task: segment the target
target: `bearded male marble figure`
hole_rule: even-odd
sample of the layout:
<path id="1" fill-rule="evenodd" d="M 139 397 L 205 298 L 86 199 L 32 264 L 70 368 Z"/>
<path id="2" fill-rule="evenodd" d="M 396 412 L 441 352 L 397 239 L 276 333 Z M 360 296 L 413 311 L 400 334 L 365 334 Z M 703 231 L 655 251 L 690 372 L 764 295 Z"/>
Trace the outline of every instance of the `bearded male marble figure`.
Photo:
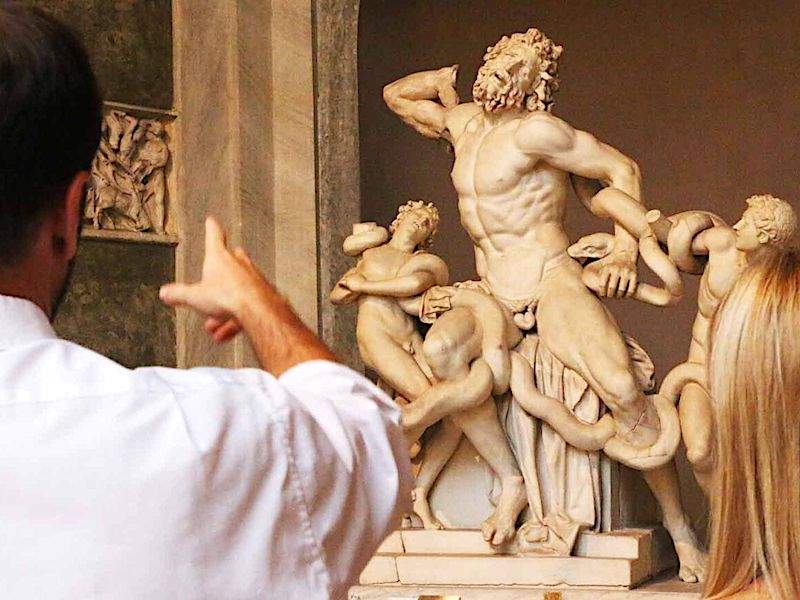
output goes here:
<path id="1" fill-rule="evenodd" d="M 615 427 L 614 446 L 625 451 L 613 457 L 632 465 L 652 469 L 670 461 L 678 439 L 674 431 L 665 437 L 664 430 L 677 430 L 677 415 L 669 414 L 667 422 L 660 422 L 659 413 L 636 381 L 625 341 L 616 322 L 598 297 L 634 297 L 638 284 L 636 268 L 639 240 L 621 225 L 633 210 L 637 219 L 644 222 L 645 211 L 640 202 L 640 173 L 634 161 L 588 133 L 577 130 L 550 113 L 557 84 L 557 62 L 562 49 L 536 29 L 503 38 L 487 51 L 473 88 L 473 102 L 461 103 L 454 87 L 458 66 L 411 74 L 384 87 L 384 99 L 391 110 L 423 136 L 447 140 L 456 151 L 451 177 L 458 194 L 461 221 L 473 241 L 479 284 L 514 315 L 514 321 L 523 331 L 535 328 L 540 340 L 559 361 L 582 377 L 611 411 Z M 566 254 L 570 243 L 563 226 L 570 186 L 594 215 L 611 218 L 615 226 L 614 250 L 594 267 L 600 276 L 584 281 L 581 266 Z M 702 557 L 685 517 L 671 534 L 685 541 L 678 550 L 686 579 L 702 577 Z M 679 507 L 677 480 L 658 469 L 644 474 L 662 502 L 666 495 Z M 598 180 L 605 189 L 601 194 L 593 195 L 585 180 Z M 597 200 L 601 196 L 619 201 L 607 204 Z M 623 205 L 628 214 L 614 212 Z"/>
<path id="2" fill-rule="evenodd" d="M 594 388 L 611 411 L 617 423 L 617 435 L 636 447 L 653 445 L 659 434 L 658 415 L 639 389 L 630 368 L 627 350 L 618 326 L 597 297 L 581 282 L 581 268 L 565 253 L 570 243 L 563 226 L 571 175 L 595 179 L 638 202 L 640 195 L 640 176 L 636 163 L 586 132 L 576 130 L 549 112 L 555 92 L 557 60 L 562 50 L 535 28 L 503 39 L 488 50 L 473 89 L 474 102 L 460 104 L 454 86 L 457 66 L 409 75 L 383 88 L 388 107 L 424 136 L 449 140 L 456 152 L 451 176 L 459 196 L 460 219 L 474 243 L 477 273 L 494 298 L 511 310 L 520 329 L 532 329 L 535 320 L 542 341 L 563 363 L 578 372 Z M 622 297 L 634 294 L 637 284 L 637 240 L 621 227 L 616 225 L 615 251 L 603 260 L 602 275 L 595 291 L 599 296 Z M 562 300 L 569 298 L 570 310 L 563 310 Z M 587 198 L 589 209 L 597 209 Z"/>

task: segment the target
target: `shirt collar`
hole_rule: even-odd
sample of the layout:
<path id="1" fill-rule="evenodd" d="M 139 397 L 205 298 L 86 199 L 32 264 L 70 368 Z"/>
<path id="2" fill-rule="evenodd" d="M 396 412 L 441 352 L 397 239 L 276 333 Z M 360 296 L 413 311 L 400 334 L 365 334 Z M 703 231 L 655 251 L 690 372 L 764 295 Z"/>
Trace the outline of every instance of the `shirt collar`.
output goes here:
<path id="1" fill-rule="evenodd" d="M 45 313 L 35 304 L 31 301 L 15 297 L 0 295 L 0 349 L 7 348 L 44 339 L 52 339 L 57 337 Z"/>

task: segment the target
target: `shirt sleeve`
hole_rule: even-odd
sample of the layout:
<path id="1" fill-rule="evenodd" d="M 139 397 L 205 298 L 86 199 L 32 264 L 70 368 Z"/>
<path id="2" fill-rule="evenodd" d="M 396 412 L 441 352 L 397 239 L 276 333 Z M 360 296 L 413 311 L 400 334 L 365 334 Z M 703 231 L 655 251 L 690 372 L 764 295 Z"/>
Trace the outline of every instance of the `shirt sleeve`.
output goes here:
<path id="1" fill-rule="evenodd" d="M 320 545 L 322 558 L 329 576 L 333 597 L 346 597 L 346 588 L 356 582 L 359 574 L 384 538 L 400 524 L 402 513 L 409 510 L 411 479 L 407 445 L 400 423 L 400 411 L 392 400 L 364 377 L 341 365 L 326 361 L 309 361 L 293 367 L 277 380 L 287 392 L 289 410 L 288 436 L 298 472 L 312 530 Z"/>

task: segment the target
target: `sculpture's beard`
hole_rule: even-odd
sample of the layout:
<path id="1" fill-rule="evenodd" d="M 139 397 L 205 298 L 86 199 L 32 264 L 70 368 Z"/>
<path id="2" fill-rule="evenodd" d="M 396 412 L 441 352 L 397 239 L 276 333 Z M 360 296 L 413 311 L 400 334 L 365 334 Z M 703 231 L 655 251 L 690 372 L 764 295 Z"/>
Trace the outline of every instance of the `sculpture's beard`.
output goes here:
<path id="1" fill-rule="evenodd" d="M 498 112 L 509 109 L 520 108 L 525 105 L 527 95 L 520 84 L 512 78 L 502 83 L 498 83 L 489 73 L 480 72 L 473 87 L 473 100 L 487 112 Z"/>

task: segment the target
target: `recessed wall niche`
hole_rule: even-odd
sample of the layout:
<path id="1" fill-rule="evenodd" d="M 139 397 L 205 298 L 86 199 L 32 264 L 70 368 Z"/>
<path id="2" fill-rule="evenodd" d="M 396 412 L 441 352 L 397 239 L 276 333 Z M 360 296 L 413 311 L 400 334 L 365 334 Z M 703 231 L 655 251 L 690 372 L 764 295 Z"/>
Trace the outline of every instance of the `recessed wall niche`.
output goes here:
<path id="1" fill-rule="evenodd" d="M 127 243 L 113 240 L 84 238 L 75 265 L 73 280 L 54 325 L 61 336 L 95 350 L 127 367 L 150 365 L 170 366 L 176 364 L 175 327 L 173 311 L 157 301 L 159 286 L 175 278 L 174 247 L 165 244 Z"/>

